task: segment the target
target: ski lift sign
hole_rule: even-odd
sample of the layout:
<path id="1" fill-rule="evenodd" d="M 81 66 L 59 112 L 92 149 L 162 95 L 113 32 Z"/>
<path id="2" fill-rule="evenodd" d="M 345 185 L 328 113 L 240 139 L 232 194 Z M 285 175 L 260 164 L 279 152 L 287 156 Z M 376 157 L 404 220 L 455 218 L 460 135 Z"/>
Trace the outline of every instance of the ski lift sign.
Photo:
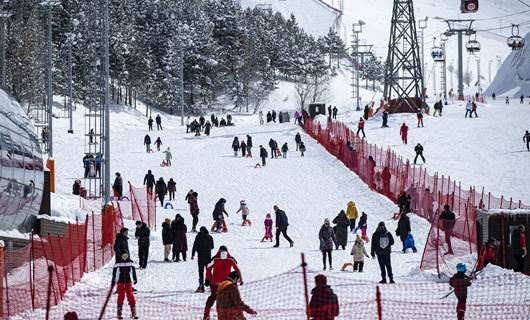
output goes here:
<path id="1" fill-rule="evenodd" d="M 463 13 L 474 13 L 478 11 L 479 7 L 479 1 L 477 0 L 462 0 L 461 7 L 462 14 Z"/>

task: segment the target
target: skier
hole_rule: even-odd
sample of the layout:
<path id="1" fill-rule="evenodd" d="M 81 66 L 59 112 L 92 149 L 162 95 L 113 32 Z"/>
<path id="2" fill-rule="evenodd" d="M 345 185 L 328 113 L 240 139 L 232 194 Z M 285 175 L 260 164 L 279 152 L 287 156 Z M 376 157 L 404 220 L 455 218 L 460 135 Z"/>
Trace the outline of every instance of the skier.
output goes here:
<path id="1" fill-rule="evenodd" d="M 136 225 L 135 237 L 138 241 L 139 268 L 140 269 L 146 269 L 148 259 L 150 242 L 150 230 L 146 224 L 140 221 L 136 221 L 135 225 Z"/>
<path id="2" fill-rule="evenodd" d="M 194 260 L 195 254 L 197 254 L 197 258 L 199 277 L 199 286 L 196 291 L 198 293 L 204 293 L 205 290 L 204 285 L 204 273 L 211 259 L 211 252 L 214 248 L 214 241 L 212 237 L 209 233 L 206 227 L 202 226 L 199 231 L 195 238 L 192 249 L 192 254 L 191 259 Z"/>
<path id="3" fill-rule="evenodd" d="M 169 218 L 165 218 L 164 222 L 162 224 L 162 240 L 164 248 L 164 262 L 171 262 L 170 258 L 169 260 L 169 255 L 171 251 L 172 247 L 173 240 L 173 236 L 171 228 L 171 219 Z"/>
<path id="4" fill-rule="evenodd" d="M 359 136 L 359 132 L 362 132 L 363 136 L 363 138 L 366 138 L 365 131 L 364 133 L 365 120 L 361 117 L 358 123 L 358 129 L 356 135 Z"/>
<path id="5" fill-rule="evenodd" d="M 289 225 L 288 221 L 288 217 L 284 211 L 279 209 L 279 208 L 276 204 L 273 208 L 275 212 L 276 232 L 276 244 L 272 247 L 279 247 L 280 234 L 283 234 L 284 238 L 290 243 L 290 247 L 293 247 L 294 243 L 289 236 L 288 237 L 287 230 Z"/>
<path id="6" fill-rule="evenodd" d="M 319 231 L 319 243 L 320 241 L 319 249 L 322 253 L 323 266 L 323 270 L 326 270 L 326 255 L 329 262 L 329 269 L 333 271 L 332 262 L 332 251 L 334 246 L 338 246 L 334 231 L 330 224 L 329 220 L 326 218 L 324 222 Z"/>
<path id="7" fill-rule="evenodd" d="M 260 156 L 262 160 L 262 166 L 266 166 L 266 160 L 268 156 L 267 150 L 261 145 L 259 146 L 260 148 Z"/>
<path id="8" fill-rule="evenodd" d="M 333 114 L 333 119 L 337 119 L 338 110 L 336 106 L 334 106 L 333 110 L 332 108 Z"/>
<path id="9" fill-rule="evenodd" d="M 269 141 L 269 146 L 271 150 L 271 159 L 273 159 L 274 158 L 276 153 L 276 148 L 277 150 L 278 146 L 277 142 L 273 139 L 271 138 Z"/>
<path id="10" fill-rule="evenodd" d="M 148 154 L 151 150 L 150 146 L 151 142 L 151 140 L 150 136 L 146 134 L 146 136 L 144 138 L 144 144 L 146 147 L 146 151 Z"/>
<path id="11" fill-rule="evenodd" d="M 211 292 L 206 302 L 203 320 L 210 320 L 210 311 L 217 298 L 218 288 L 222 281 L 226 279 L 232 271 L 236 271 L 241 274 L 240 270 L 235 259 L 229 253 L 227 247 L 223 245 L 219 247 L 218 251 L 208 265 L 206 271 L 206 275 L 205 286 L 211 288 Z M 239 279 L 239 284 L 244 284 L 241 276 Z"/>
<path id="12" fill-rule="evenodd" d="M 391 174 L 390 169 L 386 166 L 385 166 L 382 171 L 381 178 L 382 178 L 383 188 L 383 194 L 388 196 L 391 195 L 390 188 Z"/>
<path id="13" fill-rule="evenodd" d="M 264 222 L 265 232 L 264 236 L 261 241 L 262 242 L 264 242 L 266 240 L 273 241 L 273 236 L 272 231 L 273 221 L 270 214 L 271 213 L 267 213 Z"/>
<path id="14" fill-rule="evenodd" d="M 512 231 L 511 236 L 511 247 L 512 255 L 516 263 L 514 270 L 516 272 L 523 272 L 525 264 L 525 259 L 527 254 L 526 241 L 525 230 L 525 226 L 521 224 L 516 229 Z"/>
<path id="15" fill-rule="evenodd" d="M 118 295 L 117 302 L 117 319 L 123 319 L 123 304 L 126 295 L 131 311 L 131 315 L 132 319 L 138 319 L 136 312 L 136 303 L 133 291 L 132 283 L 136 284 L 137 282 L 136 271 L 132 261 L 127 253 L 123 253 L 121 256 L 121 262 L 117 262 L 113 267 L 111 287 L 117 286 L 117 291 Z M 132 274 L 132 280 L 131 277 L 131 272 Z"/>
<path id="16" fill-rule="evenodd" d="M 350 221 L 343 210 L 341 210 L 339 214 L 336 216 L 332 222 L 337 226 L 335 226 L 336 240 L 336 249 L 340 248 L 341 246 L 343 250 L 345 250 L 347 245 L 348 239 L 348 228 L 350 225 Z"/>
<path id="17" fill-rule="evenodd" d="M 456 267 L 457 272 L 449 281 L 450 286 L 454 288 L 454 292 L 456 297 L 458 301 L 456 309 L 457 315 L 457 320 L 464 320 L 465 316 L 467 295 L 468 287 L 471 286 L 471 278 L 465 274 L 466 270 L 466 265 L 462 263 L 458 263 Z"/>
<path id="18" fill-rule="evenodd" d="M 356 220 L 358 217 L 358 210 L 354 201 L 349 201 L 347 205 L 347 211 L 346 209 L 347 217 L 350 222 L 350 230 L 352 233 L 355 229 L 356 224 Z"/>
<path id="19" fill-rule="evenodd" d="M 211 121 L 207 121 L 204 127 L 204 134 L 207 136 L 211 135 L 210 134 L 211 129 L 212 125 L 210 122 Z"/>
<path id="20" fill-rule="evenodd" d="M 245 312 L 254 316 L 258 313 L 242 301 L 240 293 L 237 284 L 241 282 L 241 278 L 239 272 L 233 270 L 224 281 L 218 286 L 217 301 L 217 312 L 218 320 L 230 320 L 245 319 L 244 314 Z"/>
<path id="21" fill-rule="evenodd" d="M 313 320 L 332 320 L 339 315 L 339 307 L 338 298 L 329 285 L 327 285 L 327 279 L 324 275 L 318 274 L 320 275 L 315 276 L 315 287 L 311 291 L 311 299 L 309 305 L 309 318 Z"/>
<path id="22" fill-rule="evenodd" d="M 477 109 L 478 108 L 476 103 L 473 100 L 472 105 L 472 110 L 471 114 L 474 114 L 476 118 L 477 116 L 478 118 Z"/>
<path id="23" fill-rule="evenodd" d="M 358 234 L 357 236 L 351 251 L 351 255 L 353 256 L 353 271 L 355 272 L 356 271 L 363 272 L 364 262 L 364 257 L 369 257 L 369 256 L 366 251 L 364 244 L 364 242 Z M 341 271 L 345 271 L 348 266 L 352 265 L 351 263 L 346 263 L 342 265 Z"/>
<path id="24" fill-rule="evenodd" d="M 216 203 L 212 214 L 215 221 L 215 230 L 216 232 L 220 232 L 225 231 L 222 229 L 226 230 L 224 226 L 224 218 L 223 214 L 227 216 L 228 218 L 228 214 L 225 209 L 225 205 L 226 201 L 224 198 L 220 198 L 217 203 Z"/>
<path id="25" fill-rule="evenodd" d="M 468 114 L 471 119 L 472 117 L 472 111 L 473 107 L 471 101 L 472 100 L 468 100 L 468 101 L 465 108 L 466 109 L 465 118 L 469 117 L 468 116 Z"/>
<path id="26" fill-rule="evenodd" d="M 373 259 L 377 254 L 377 259 L 380 267 L 382 280 L 378 283 L 387 283 L 386 276 L 388 272 L 390 283 L 394 283 L 392 270 L 391 263 L 391 247 L 394 243 L 394 240 L 390 232 L 387 231 L 385 224 L 381 221 L 378 225 L 377 229 L 372 236 L 371 253 Z"/>
<path id="27" fill-rule="evenodd" d="M 162 122 L 160 115 L 158 114 L 155 119 L 157 126 L 157 130 L 163 130 L 162 127 L 161 120 Z"/>
<path id="28" fill-rule="evenodd" d="M 415 147 L 414 150 L 416 154 L 414 161 L 415 166 L 416 165 L 418 157 L 421 157 L 422 160 L 425 165 L 425 157 L 423 155 L 424 148 L 423 147 L 419 142 Z"/>
<path id="29" fill-rule="evenodd" d="M 389 115 L 387 111 L 383 111 L 382 118 L 382 128 L 386 128 L 390 127 L 388 125 L 388 119 Z"/>
<path id="30" fill-rule="evenodd" d="M 403 123 L 400 129 L 400 134 L 403 144 L 407 144 L 408 142 L 407 137 L 408 139 L 408 125 L 407 127 L 406 123 Z"/>
<path id="31" fill-rule="evenodd" d="M 157 151 L 160 151 L 160 147 L 162 144 L 161 138 L 159 137 L 158 137 L 155 142 L 156 143 L 154 143 L 157 148 Z"/>
<path id="32" fill-rule="evenodd" d="M 259 113 L 259 119 L 260 125 L 263 125 L 264 124 L 263 111 L 260 110 Z"/>
<path id="33" fill-rule="evenodd" d="M 419 129 L 420 125 L 422 127 L 424 127 L 423 120 L 423 116 L 424 118 L 422 111 L 419 109 L 418 108 L 417 115 L 417 123 L 418 121 L 417 125 Z"/>
<path id="34" fill-rule="evenodd" d="M 173 244 L 172 251 L 173 255 L 172 260 L 175 262 L 180 262 L 180 256 L 182 253 L 182 258 L 185 263 L 186 259 L 186 253 L 188 249 L 187 244 L 187 238 L 186 234 L 187 230 L 187 226 L 185 224 L 184 218 L 178 213 L 175 218 L 171 223 L 171 227 L 173 238 Z"/>
<path id="35" fill-rule="evenodd" d="M 478 271 L 481 270 L 489 264 L 495 262 L 496 258 L 497 243 L 496 239 L 492 238 L 491 238 L 482 246 L 481 250 L 477 264 L 476 270 Z"/>
<path id="36" fill-rule="evenodd" d="M 172 164 L 171 161 L 172 158 L 172 154 L 169 147 L 168 147 L 166 151 L 163 152 L 165 155 L 166 164 L 169 166 L 173 165 Z"/>
<path id="37" fill-rule="evenodd" d="M 448 254 L 452 255 L 453 254 L 451 238 L 456 221 L 456 217 L 454 213 L 450 210 L 450 207 L 447 203 L 444 207 L 444 211 L 441 213 L 439 218 L 441 221 L 441 226 L 445 234 L 444 233 L 445 239 L 445 241 L 448 247 L 448 251 L 444 254 L 446 255 Z"/>
<path id="38" fill-rule="evenodd" d="M 240 212 L 241 212 L 243 221 L 242 224 L 242 226 L 251 225 L 251 221 L 247 219 L 247 218 L 249 214 L 249 210 L 245 200 L 241 200 L 240 203 L 240 207 L 236 212 L 236 214 Z"/>
<path id="39" fill-rule="evenodd" d="M 130 254 L 128 244 L 128 233 L 129 229 L 124 227 L 122 227 L 119 233 L 117 233 L 113 247 L 115 254 L 115 261 L 116 263 L 123 262 L 122 256 L 125 252 L 129 257 Z"/>
<path id="40" fill-rule="evenodd" d="M 268 123 L 270 123 L 272 120 L 272 115 L 270 111 L 269 110 L 266 116 L 267 122 Z"/>
<path id="41" fill-rule="evenodd" d="M 272 120 L 275 124 L 276 123 L 276 119 L 277 115 L 276 111 L 273 110 L 272 113 Z"/>
<path id="42" fill-rule="evenodd" d="M 119 172 L 116 172 L 115 175 L 116 177 L 114 181 L 113 188 L 115 196 L 119 201 L 123 195 L 123 183 L 121 175 Z"/>
<path id="43" fill-rule="evenodd" d="M 253 148 L 252 137 L 249 135 L 247 135 L 246 147 L 247 149 L 247 156 L 248 158 L 252 158 L 252 146 Z"/>
<path id="44" fill-rule="evenodd" d="M 148 131 L 153 131 L 153 120 L 151 116 L 150 116 L 148 120 Z"/>
<path id="45" fill-rule="evenodd" d="M 237 158 L 238 152 L 238 151 L 240 147 L 239 141 L 237 137 L 236 138 L 235 136 L 232 144 L 232 148 L 234 151 L 234 156 L 236 156 Z"/>
<path id="46" fill-rule="evenodd" d="M 282 145 L 281 150 L 283 158 L 287 158 L 288 147 L 287 143 L 284 143 L 284 145 Z"/>
<path id="47" fill-rule="evenodd" d="M 527 151 L 530 151 L 530 133 L 527 129 L 523 137 L 523 142 L 527 141 L 526 142 Z"/>
<path id="48" fill-rule="evenodd" d="M 505 100 L 505 104 L 508 105 L 510 104 L 509 97 L 510 96 L 506 96 Z"/>
<path id="49" fill-rule="evenodd" d="M 406 213 L 400 214 L 400 218 L 398 222 L 398 226 L 396 230 L 396 236 L 399 236 L 402 242 L 403 246 L 402 253 L 406 253 L 407 246 L 405 245 L 409 235 L 410 235 L 411 231 L 410 219 L 409 218 Z M 412 248 L 414 253 L 418 250 L 413 246 Z"/>
<path id="50" fill-rule="evenodd" d="M 169 201 L 175 200 L 176 184 L 176 182 L 172 179 L 174 178 L 170 178 L 170 179 L 167 184 L 167 190 L 169 194 Z"/>
<path id="51" fill-rule="evenodd" d="M 190 211 L 190 213 L 192 217 L 192 232 L 196 232 L 196 227 L 198 223 L 198 216 L 200 212 L 200 210 L 198 206 L 198 193 L 193 191 L 191 189 L 186 198 L 186 199 L 189 205 Z"/>
<path id="52" fill-rule="evenodd" d="M 242 153 L 242 157 L 246 157 L 247 146 L 246 145 L 245 141 L 243 141 L 245 140 L 241 141 L 240 148 Z"/>
<path id="53" fill-rule="evenodd" d="M 301 153 L 301 157 L 304 157 L 304 153 L 306 152 L 306 148 L 304 143 L 302 142 L 300 142 L 299 150 Z"/>
<path id="54" fill-rule="evenodd" d="M 148 170 L 148 172 L 144 177 L 144 179 L 143 184 L 147 186 L 147 192 L 151 197 L 153 194 L 153 188 L 155 184 L 155 180 L 154 176 L 151 171 L 152 170 Z"/>
<path id="55" fill-rule="evenodd" d="M 162 208 L 164 205 L 164 200 L 165 196 L 167 193 L 167 187 L 165 182 L 163 178 L 161 177 L 160 177 L 155 186 L 155 191 L 157 195 L 160 202 Z"/>
<path id="56" fill-rule="evenodd" d="M 297 132 L 295 136 L 296 150 L 297 152 L 299 149 L 300 143 L 302 142 L 300 133 Z"/>

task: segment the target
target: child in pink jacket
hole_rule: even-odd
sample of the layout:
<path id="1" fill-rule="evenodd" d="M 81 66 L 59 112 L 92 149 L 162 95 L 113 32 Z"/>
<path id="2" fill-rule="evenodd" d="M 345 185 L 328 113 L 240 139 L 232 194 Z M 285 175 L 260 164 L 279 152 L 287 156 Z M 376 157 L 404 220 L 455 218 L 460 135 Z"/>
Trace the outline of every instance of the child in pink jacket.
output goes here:
<path id="1" fill-rule="evenodd" d="M 273 241 L 273 235 L 272 231 L 273 221 L 270 214 L 269 213 L 266 215 L 266 219 L 264 221 L 265 230 L 265 234 L 261 241 L 262 242 L 264 242 L 266 240 Z"/>

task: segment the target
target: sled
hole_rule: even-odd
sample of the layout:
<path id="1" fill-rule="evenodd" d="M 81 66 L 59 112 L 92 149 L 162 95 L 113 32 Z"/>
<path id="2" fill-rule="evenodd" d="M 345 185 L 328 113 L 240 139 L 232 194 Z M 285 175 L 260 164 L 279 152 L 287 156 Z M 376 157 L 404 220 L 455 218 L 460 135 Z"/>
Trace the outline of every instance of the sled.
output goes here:
<path id="1" fill-rule="evenodd" d="M 227 226 L 225 221 L 223 221 L 222 224 L 222 232 L 226 232 L 228 231 Z M 217 224 L 218 223 L 214 222 L 211 228 L 211 231 L 214 232 L 215 232 L 217 228 Z"/>
<path id="2" fill-rule="evenodd" d="M 259 163 L 255 165 L 255 168 L 260 169 L 258 168 L 262 168 L 262 167 Z"/>
<path id="3" fill-rule="evenodd" d="M 160 165 L 162 167 L 169 167 L 169 163 L 168 165 L 167 161 L 163 161 Z"/>
<path id="4" fill-rule="evenodd" d="M 242 226 L 251 226 L 252 223 L 251 222 L 249 219 L 247 219 L 242 222 Z"/>
<path id="5" fill-rule="evenodd" d="M 281 152 L 279 148 L 276 148 L 275 153 L 275 158 L 277 158 L 282 157 L 282 156 Z"/>
<path id="6" fill-rule="evenodd" d="M 153 149 L 149 149 L 148 152 L 149 153 L 154 153 Z"/>
<path id="7" fill-rule="evenodd" d="M 168 209 L 169 206 L 172 210 L 174 209 L 173 205 L 169 202 L 166 202 L 164 206 L 164 209 Z"/>

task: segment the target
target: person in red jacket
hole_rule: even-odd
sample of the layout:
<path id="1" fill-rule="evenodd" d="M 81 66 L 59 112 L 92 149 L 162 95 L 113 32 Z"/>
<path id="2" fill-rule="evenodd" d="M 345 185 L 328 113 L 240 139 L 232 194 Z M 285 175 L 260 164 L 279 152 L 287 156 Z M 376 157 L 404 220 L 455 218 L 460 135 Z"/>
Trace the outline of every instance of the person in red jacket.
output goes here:
<path id="1" fill-rule="evenodd" d="M 494 263 L 496 259 L 496 255 L 497 243 L 496 239 L 492 238 L 490 238 L 485 244 L 482 248 L 479 256 L 479 260 L 477 264 L 477 270 L 481 270 L 485 267 L 490 263 Z"/>
<path id="2" fill-rule="evenodd" d="M 382 172 L 383 191 L 383 194 L 388 195 L 390 194 L 390 187 L 391 173 L 388 167 L 385 166 Z"/>
<path id="3" fill-rule="evenodd" d="M 406 144 L 407 144 L 408 128 L 408 126 L 404 123 L 403 123 L 400 129 L 400 133 L 402 140 L 403 143 Z"/>
<path id="4" fill-rule="evenodd" d="M 219 250 L 207 267 L 206 274 L 205 286 L 211 288 L 211 293 L 206 302 L 203 320 L 210 320 L 210 311 L 217 298 L 217 290 L 220 283 L 226 280 L 229 275 L 232 271 L 237 271 L 241 276 L 241 273 L 236 260 L 228 252 L 226 246 L 221 246 Z M 243 285 L 242 277 L 239 278 L 239 284 Z"/>
<path id="5" fill-rule="evenodd" d="M 364 138 L 366 138 L 365 131 L 364 132 L 365 121 L 361 116 L 358 124 L 358 129 L 356 135 L 358 136 L 360 131 L 361 133 L 362 131 L 363 137 Z"/>

